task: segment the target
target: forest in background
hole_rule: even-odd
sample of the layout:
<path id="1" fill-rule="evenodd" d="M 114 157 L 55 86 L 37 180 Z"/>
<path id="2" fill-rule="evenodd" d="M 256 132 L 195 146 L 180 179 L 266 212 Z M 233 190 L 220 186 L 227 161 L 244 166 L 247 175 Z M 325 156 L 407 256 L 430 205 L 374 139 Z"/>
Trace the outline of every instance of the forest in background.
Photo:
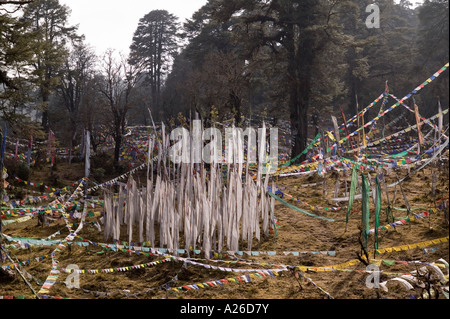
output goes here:
<path id="1" fill-rule="evenodd" d="M 248 126 L 250 119 L 264 119 L 274 126 L 283 121 L 289 124 L 292 138 L 292 156 L 304 150 L 317 127 L 331 127 L 331 115 L 351 117 L 378 97 L 388 87 L 390 92 L 400 98 L 437 71 L 449 60 L 449 15 L 448 0 L 427 0 L 417 8 L 407 1 L 380 0 L 376 2 L 380 9 L 380 28 L 367 28 L 366 21 L 369 15 L 366 9 L 373 1 L 356 0 L 210 0 L 187 21 L 182 21 L 166 10 L 153 10 L 142 17 L 130 42 L 130 56 L 109 50 L 99 57 L 78 32 L 77 26 L 69 25 L 70 7 L 60 4 L 58 0 L 6 1 L 0 2 L 0 117 L 9 136 L 37 142 L 46 140 L 50 130 L 61 147 L 73 148 L 83 142 L 83 131 L 89 131 L 94 152 L 108 141 L 114 141 L 114 162 L 117 166 L 123 141 L 128 126 L 165 122 L 170 127 L 185 125 L 198 113 L 206 127 L 219 123 L 232 122 L 237 126 Z M 438 113 L 438 104 L 448 106 L 448 73 L 444 73 L 441 80 L 406 103 L 417 103 L 422 116 L 428 117 Z M 386 121 L 395 119 L 400 114 L 394 111 L 386 115 Z M 370 110 L 365 116 L 370 120 L 377 115 Z"/>

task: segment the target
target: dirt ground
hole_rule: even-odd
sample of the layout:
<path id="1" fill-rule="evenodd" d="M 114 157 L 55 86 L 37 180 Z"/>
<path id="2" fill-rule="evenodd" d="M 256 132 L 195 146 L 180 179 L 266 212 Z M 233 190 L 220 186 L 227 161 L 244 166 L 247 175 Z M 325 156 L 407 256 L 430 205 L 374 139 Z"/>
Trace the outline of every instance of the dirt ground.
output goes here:
<path id="1" fill-rule="evenodd" d="M 208 260 L 201 254 L 189 256 L 202 265 L 187 264 L 175 258 L 163 263 L 155 263 L 150 266 L 122 271 L 79 274 L 80 287 L 69 289 L 65 283 L 70 274 L 61 273 L 47 295 L 73 299 L 324 299 L 375 299 L 380 298 L 399 299 L 422 298 L 424 289 L 407 290 L 398 282 L 387 282 L 388 292 L 378 289 L 370 289 L 365 285 L 369 275 L 363 262 L 348 264 L 342 269 L 331 271 L 321 271 L 324 267 L 343 264 L 357 259 L 360 252 L 361 201 L 355 199 L 347 230 L 345 220 L 347 202 L 341 202 L 342 208 L 336 211 L 325 210 L 324 207 L 334 207 L 338 204 L 324 198 L 334 198 L 335 175 L 326 174 L 326 196 L 322 185 L 304 186 L 324 181 L 316 174 L 310 175 L 275 179 L 282 193 L 296 197 L 300 202 L 283 197 L 288 202 L 314 214 L 335 219 L 333 223 L 305 215 L 276 202 L 275 212 L 279 225 L 276 233 L 262 238 L 252 249 L 256 253 L 231 256 L 225 252 Z M 369 235 L 370 264 L 378 263 L 381 270 L 387 274 L 381 274 L 381 282 L 415 271 L 419 266 L 405 263 L 413 261 L 436 262 L 440 259 L 449 260 L 449 247 L 448 240 L 441 243 L 429 243 L 423 248 L 413 244 L 449 237 L 448 209 L 447 205 L 430 215 L 388 230 L 381 230 L 379 234 L 379 249 L 411 244 L 411 249 L 388 252 L 373 256 L 374 235 Z M 64 248 L 54 254 L 60 268 L 75 264 L 81 269 L 106 269 L 144 264 L 164 259 L 164 257 L 133 252 L 113 251 L 94 244 L 83 246 L 73 244 L 70 249 Z M 404 181 L 402 186 L 411 207 L 410 217 L 448 202 L 448 169 L 439 170 L 436 196 L 431 195 L 432 169 L 426 168 Z M 13 249 L 4 241 L 10 255 L 15 261 L 31 261 L 19 268 L 33 277 L 28 281 L 37 293 L 50 273 L 52 266 L 51 254 L 57 246 L 33 246 L 29 249 Z M 69 233 L 62 218 L 52 221 L 49 226 L 37 226 L 37 218 L 28 221 L 3 226 L 3 233 L 9 236 L 42 239 L 60 231 L 54 239 L 64 239 Z M 0 296 L 35 298 L 33 291 L 15 271 L 0 273 Z M 250 282 L 231 280 L 250 272 L 242 273 L 206 268 L 206 265 L 237 269 L 279 269 L 283 266 L 293 266 L 275 276 L 265 274 L 253 275 Z M 78 235 L 94 243 L 104 243 L 103 234 L 93 225 L 86 225 Z M 394 205 L 393 214 L 397 220 L 407 215 L 406 204 L 398 188 Z M 66 183 L 71 184 L 77 177 L 68 173 L 68 168 L 60 164 L 57 172 Z M 386 225 L 387 198 L 383 192 L 380 225 Z M 45 172 L 32 174 L 30 180 L 45 181 Z M 182 289 L 168 290 L 163 288 L 176 288 L 196 284 L 200 289 Z M 207 282 L 228 279 L 224 284 L 212 287 Z M 371 200 L 371 214 L 370 227 L 374 229 L 374 206 Z M 385 177 L 388 183 L 395 182 L 395 174 Z M 405 169 L 398 169 L 398 176 L 403 177 L 408 173 Z M 98 217 L 88 217 L 87 222 L 96 222 Z M 391 202 L 395 193 L 392 187 L 389 191 Z M 1 266 L 10 265 L 11 261 L 5 260 Z M 350 176 L 340 176 L 342 182 L 345 177 L 350 182 Z M 342 183 L 339 197 L 344 196 Z M 89 211 L 102 211 L 101 206 Z M 444 294 L 438 294 L 438 299 L 445 299 Z M 442 269 L 443 274 L 448 275 L 448 269 Z M 246 249 L 245 243 L 241 243 L 242 251 Z M 307 266 L 307 270 L 294 266 Z M 306 204 L 320 207 L 313 209 Z M 380 260 L 397 262 L 386 263 Z"/>

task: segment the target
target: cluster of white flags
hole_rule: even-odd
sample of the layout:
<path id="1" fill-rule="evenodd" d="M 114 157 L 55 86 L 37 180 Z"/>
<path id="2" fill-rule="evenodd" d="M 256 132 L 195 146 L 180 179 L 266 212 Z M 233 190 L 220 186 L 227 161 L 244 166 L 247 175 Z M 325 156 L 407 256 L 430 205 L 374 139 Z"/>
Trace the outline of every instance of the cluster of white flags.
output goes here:
<path id="1" fill-rule="evenodd" d="M 158 160 L 154 167 L 153 161 L 149 161 L 149 168 L 145 185 L 139 185 L 131 175 L 126 184 L 120 184 L 118 195 L 111 192 L 105 193 L 105 206 L 104 233 L 105 239 L 120 240 L 121 225 L 126 225 L 128 241 L 150 242 L 154 248 L 159 234 L 158 246 L 170 249 L 202 249 L 207 255 L 212 251 L 232 250 L 240 250 L 239 245 L 240 240 L 247 242 L 247 250 L 252 250 L 253 240 L 260 240 L 262 234 L 269 235 L 271 221 L 274 219 L 274 199 L 267 195 L 269 175 L 263 175 L 261 166 L 254 179 L 247 164 L 246 168 L 242 163 L 232 164 L 212 163 L 207 170 L 203 164 L 174 164 L 170 166 L 168 137 L 164 133 L 163 127 L 162 142 L 158 142 Z M 152 138 L 149 142 L 151 151 L 155 142 Z"/>

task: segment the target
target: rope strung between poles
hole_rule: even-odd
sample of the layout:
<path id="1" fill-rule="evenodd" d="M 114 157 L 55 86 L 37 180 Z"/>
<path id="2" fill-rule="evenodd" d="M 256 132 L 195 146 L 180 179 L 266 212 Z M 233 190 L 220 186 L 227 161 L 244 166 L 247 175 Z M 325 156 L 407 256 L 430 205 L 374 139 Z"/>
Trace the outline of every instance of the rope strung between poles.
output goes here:
<path id="1" fill-rule="evenodd" d="M 436 153 L 428 160 L 421 166 L 398 181 L 397 182 L 390 185 L 387 187 L 393 187 L 401 183 L 405 180 L 410 176 L 415 174 L 416 173 L 421 170 L 435 160 L 449 144 L 449 140 L 447 139 L 446 141 Z"/>
<path id="2" fill-rule="evenodd" d="M 446 63 L 440 70 L 438 70 L 435 74 L 429 78 L 424 82 L 413 90 L 412 92 L 408 94 L 399 101 L 383 112 L 372 120 L 366 123 L 355 131 L 338 142 L 328 148 L 327 151 L 328 152 L 337 147 L 337 145 L 343 144 L 346 141 L 351 137 L 356 135 L 362 130 L 371 125 L 385 115 L 393 110 L 399 106 L 405 101 L 412 97 L 415 93 L 416 94 L 426 86 L 440 76 L 443 72 L 447 70 L 450 65 L 450 63 Z"/>
<path id="3" fill-rule="evenodd" d="M 321 138 L 321 134 L 319 132 L 316 137 L 314 139 L 310 144 L 310 145 L 306 147 L 304 151 L 298 155 L 293 159 L 290 160 L 286 163 L 281 166 L 285 167 L 290 166 L 290 165 L 303 155 L 307 153 L 316 143 Z"/>

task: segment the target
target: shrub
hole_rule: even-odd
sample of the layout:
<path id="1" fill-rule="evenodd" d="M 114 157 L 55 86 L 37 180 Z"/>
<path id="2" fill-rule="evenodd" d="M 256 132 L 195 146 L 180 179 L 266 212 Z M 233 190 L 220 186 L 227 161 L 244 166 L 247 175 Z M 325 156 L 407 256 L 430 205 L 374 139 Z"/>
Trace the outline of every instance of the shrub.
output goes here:
<path id="1" fill-rule="evenodd" d="M 105 174 L 106 170 L 103 168 L 102 167 L 98 168 L 92 169 L 92 175 L 97 181 L 101 181 L 105 176 Z"/>
<path id="2" fill-rule="evenodd" d="M 17 168 L 17 174 L 16 172 L 17 177 L 23 180 L 29 180 L 31 170 L 30 169 L 26 163 L 22 162 L 20 162 Z"/>

